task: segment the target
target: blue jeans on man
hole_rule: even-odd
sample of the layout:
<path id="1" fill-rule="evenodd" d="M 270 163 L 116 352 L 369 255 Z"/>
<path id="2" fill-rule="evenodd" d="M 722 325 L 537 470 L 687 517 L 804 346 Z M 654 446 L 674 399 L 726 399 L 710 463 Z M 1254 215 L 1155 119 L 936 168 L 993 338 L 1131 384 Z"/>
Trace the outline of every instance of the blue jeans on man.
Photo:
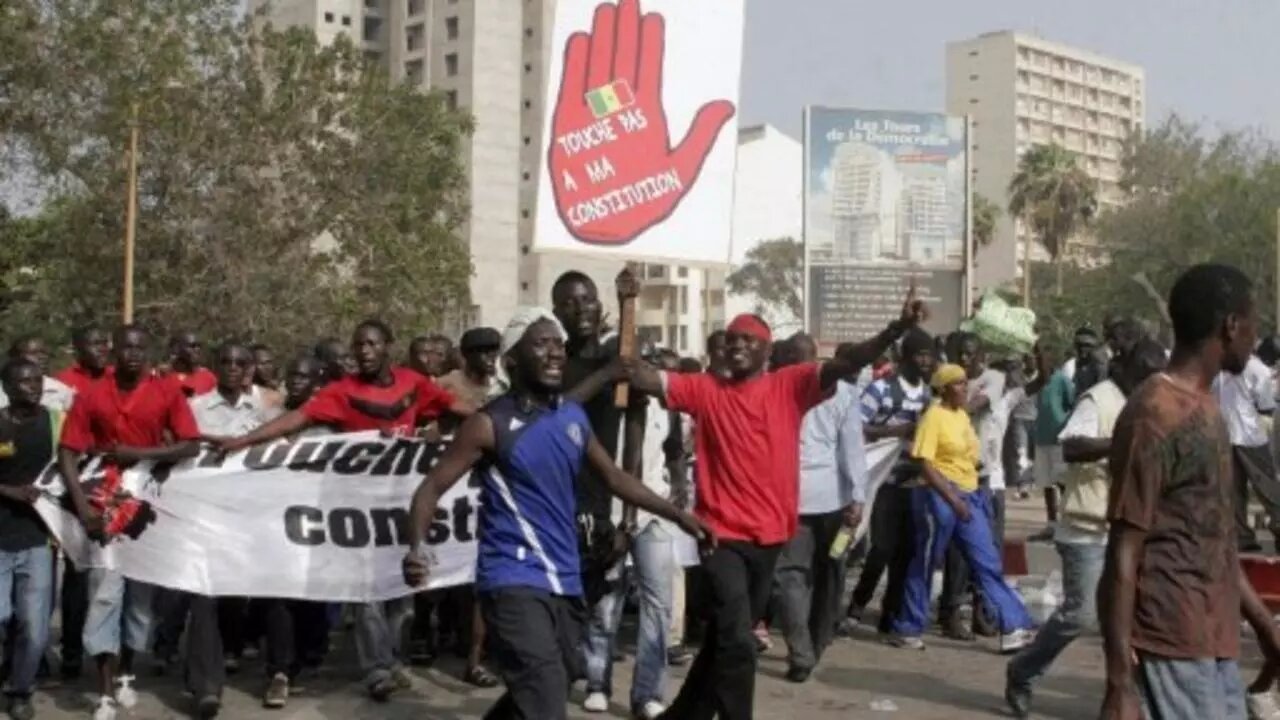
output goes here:
<path id="1" fill-rule="evenodd" d="M 632 540 L 630 553 L 634 563 L 592 609 L 584 643 L 589 694 L 597 692 L 610 696 L 612 691 L 612 661 L 614 646 L 629 586 L 632 582 L 636 583 L 639 595 L 639 623 L 636 658 L 630 700 L 632 709 L 637 711 L 649 702 L 662 702 L 667 664 L 668 634 L 670 629 L 675 556 L 672 538 L 668 530 L 658 521 L 650 521 Z"/>
<path id="2" fill-rule="evenodd" d="M 1001 557 L 992 538 L 990 490 L 983 488 L 971 492 L 957 491 L 972 517 L 968 522 L 961 522 L 951 507 L 939 493 L 928 487 L 913 488 L 912 508 L 917 530 L 916 550 L 905 580 L 903 608 L 892 624 L 892 632 L 897 636 L 920 638 L 929 620 L 931 572 L 943 563 L 948 548 L 954 543 L 964 555 L 987 610 L 993 617 L 1000 632 L 1004 634 L 1033 627 L 1033 623 L 1019 597 L 1008 587 L 1003 578 Z"/>
<path id="3" fill-rule="evenodd" d="M 52 548 L 47 544 L 19 551 L 0 551 L 0 647 L 6 644 L 5 632 L 12 626 L 16 636 L 7 639 L 12 646 L 12 659 L 5 691 L 8 696 L 29 697 L 33 691 L 38 670 L 49 640 L 54 570 Z"/>
<path id="4" fill-rule="evenodd" d="M 1056 547 L 1061 559 L 1063 584 L 1063 601 L 1046 624 L 1039 631 L 1034 641 L 1011 660 L 1007 669 L 1007 679 L 1012 689 L 1029 690 L 1032 684 L 1043 675 L 1061 652 L 1077 638 L 1096 629 L 1098 621 L 1096 599 L 1097 589 L 1105 561 L 1106 545 L 1099 543 L 1068 543 L 1059 542 Z"/>

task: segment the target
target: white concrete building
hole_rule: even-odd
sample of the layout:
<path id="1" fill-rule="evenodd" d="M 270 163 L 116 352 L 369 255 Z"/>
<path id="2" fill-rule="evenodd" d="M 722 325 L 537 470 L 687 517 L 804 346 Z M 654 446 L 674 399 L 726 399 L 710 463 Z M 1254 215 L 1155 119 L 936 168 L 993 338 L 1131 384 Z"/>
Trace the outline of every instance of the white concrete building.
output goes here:
<path id="1" fill-rule="evenodd" d="M 1007 188 L 1021 154 L 1032 145 L 1055 143 L 1077 154 L 1082 168 L 1099 183 L 1099 198 L 1102 211 L 1126 201 L 1119 185 L 1122 142 L 1143 127 L 1145 106 L 1145 73 L 1141 67 L 1023 33 L 1001 30 L 947 45 L 947 110 L 950 114 L 972 116 L 971 176 L 974 192 L 984 195 L 1003 210 L 1008 203 Z M 980 289 L 1010 281 L 1020 274 L 1023 236 L 1015 221 L 1003 213 L 992 244 L 977 253 L 973 283 Z M 1044 252 L 1033 244 L 1033 258 Z"/>

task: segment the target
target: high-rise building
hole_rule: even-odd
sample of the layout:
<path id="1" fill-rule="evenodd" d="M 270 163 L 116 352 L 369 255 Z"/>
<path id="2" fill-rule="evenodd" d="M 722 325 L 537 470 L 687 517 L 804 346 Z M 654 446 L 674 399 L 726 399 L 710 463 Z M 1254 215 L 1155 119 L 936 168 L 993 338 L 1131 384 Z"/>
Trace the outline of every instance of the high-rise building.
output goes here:
<path id="1" fill-rule="evenodd" d="M 532 252 L 544 114 L 545 85 L 551 55 L 549 45 L 554 19 L 555 0 L 295 0 L 250 0 L 251 9 L 269 4 L 270 19 L 278 25 L 311 27 L 323 43 L 345 34 L 360 46 L 368 59 L 382 65 L 393 79 L 444 92 L 449 101 L 473 114 L 475 130 L 463 150 L 469 173 L 470 218 L 463 230 L 476 272 L 471 281 L 472 314 L 468 322 L 502 327 L 518 304 L 549 305 L 552 284 L 565 270 L 581 270 L 596 282 L 609 317 L 618 318 L 613 280 L 626 264 L 623 260 L 590 255 Z M 639 322 L 663 327 L 661 343 L 683 353 L 702 355 L 704 327 L 723 324 L 723 269 L 710 271 L 712 290 L 703 291 L 703 271 L 653 265 L 642 268 L 646 297 L 675 298 L 671 303 L 638 314 Z M 708 298 L 712 303 L 709 323 L 702 303 Z M 688 307 L 677 301 L 684 295 L 691 295 Z"/>
<path id="2" fill-rule="evenodd" d="M 899 207 L 899 226 L 903 248 L 899 252 L 912 262 L 935 264 L 945 261 L 948 231 L 948 211 L 951 206 L 948 201 L 946 180 L 941 177 L 907 177 Z"/>
<path id="3" fill-rule="evenodd" d="M 846 141 L 837 146 L 832 164 L 832 216 L 834 223 L 833 258 L 868 261 L 897 253 L 897 203 L 900 190 L 900 175 L 890 156 L 878 148 L 862 142 Z"/>
<path id="4" fill-rule="evenodd" d="M 1101 211 L 1125 203 L 1125 195 L 1120 188 L 1122 143 L 1144 126 L 1145 74 L 1141 67 L 1026 34 L 1003 30 L 947 45 L 947 112 L 971 117 L 971 184 L 975 193 L 981 194 L 1005 211 L 1008 203 L 1008 187 L 1022 152 L 1034 145 L 1057 144 L 1076 154 L 1080 165 L 1097 183 Z M 1025 232 L 1003 211 L 991 244 L 977 253 L 972 284 L 981 289 L 1013 280 L 1020 272 Z M 1043 250 L 1033 242 L 1032 258 L 1043 258 Z"/>

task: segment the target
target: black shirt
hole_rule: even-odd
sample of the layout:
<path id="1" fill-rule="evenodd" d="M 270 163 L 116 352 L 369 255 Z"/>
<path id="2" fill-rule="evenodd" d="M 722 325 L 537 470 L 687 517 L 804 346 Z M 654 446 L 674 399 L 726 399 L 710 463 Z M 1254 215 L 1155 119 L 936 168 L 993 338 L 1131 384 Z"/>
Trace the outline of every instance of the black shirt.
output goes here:
<path id="1" fill-rule="evenodd" d="M 36 417 L 20 423 L 13 422 L 7 412 L 0 411 L 0 443 L 12 443 L 13 454 L 0 458 L 0 485 L 14 487 L 28 485 L 34 482 L 53 459 L 54 451 L 50 413 L 41 407 Z M 44 523 L 31 505 L 0 497 L 0 551 L 11 552 L 26 550 L 46 544 L 49 536 Z"/>
<path id="2" fill-rule="evenodd" d="M 614 386 L 611 382 L 583 405 L 592 427 L 593 434 L 610 456 L 616 459 L 619 444 L 620 426 L 625 412 L 614 405 Z M 604 519 L 610 516 L 612 496 L 604 483 L 589 463 L 585 463 L 576 483 L 578 514 Z M 616 337 L 601 344 L 598 353 L 592 357 L 570 356 L 566 361 L 563 386 L 566 391 L 570 391 L 594 372 L 609 364 L 617 354 Z"/>

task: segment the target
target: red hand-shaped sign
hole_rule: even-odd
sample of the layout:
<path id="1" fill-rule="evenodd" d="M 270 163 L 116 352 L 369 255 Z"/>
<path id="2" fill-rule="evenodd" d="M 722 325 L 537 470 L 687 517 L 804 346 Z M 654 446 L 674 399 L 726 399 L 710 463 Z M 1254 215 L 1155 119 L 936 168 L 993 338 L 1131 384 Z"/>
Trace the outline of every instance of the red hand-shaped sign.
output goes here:
<path id="1" fill-rule="evenodd" d="M 583 242 L 604 245 L 624 245 L 670 215 L 693 186 L 723 126 L 736 113 L 732 102 L 717 99 L 700 107 L 684 140 L 672 147 L 662 95 L 665 47 L 665 22 L 659 13 L 640 14 L 639 0 L 620 0 L 616 6 L 608 1 L 595 8 L 592 33 L 576 32 L 567 41 L 560 91 L 552 123 L 552 138 L 548 154 L 548 166 L 557 209 L 569 233 Z"/>

